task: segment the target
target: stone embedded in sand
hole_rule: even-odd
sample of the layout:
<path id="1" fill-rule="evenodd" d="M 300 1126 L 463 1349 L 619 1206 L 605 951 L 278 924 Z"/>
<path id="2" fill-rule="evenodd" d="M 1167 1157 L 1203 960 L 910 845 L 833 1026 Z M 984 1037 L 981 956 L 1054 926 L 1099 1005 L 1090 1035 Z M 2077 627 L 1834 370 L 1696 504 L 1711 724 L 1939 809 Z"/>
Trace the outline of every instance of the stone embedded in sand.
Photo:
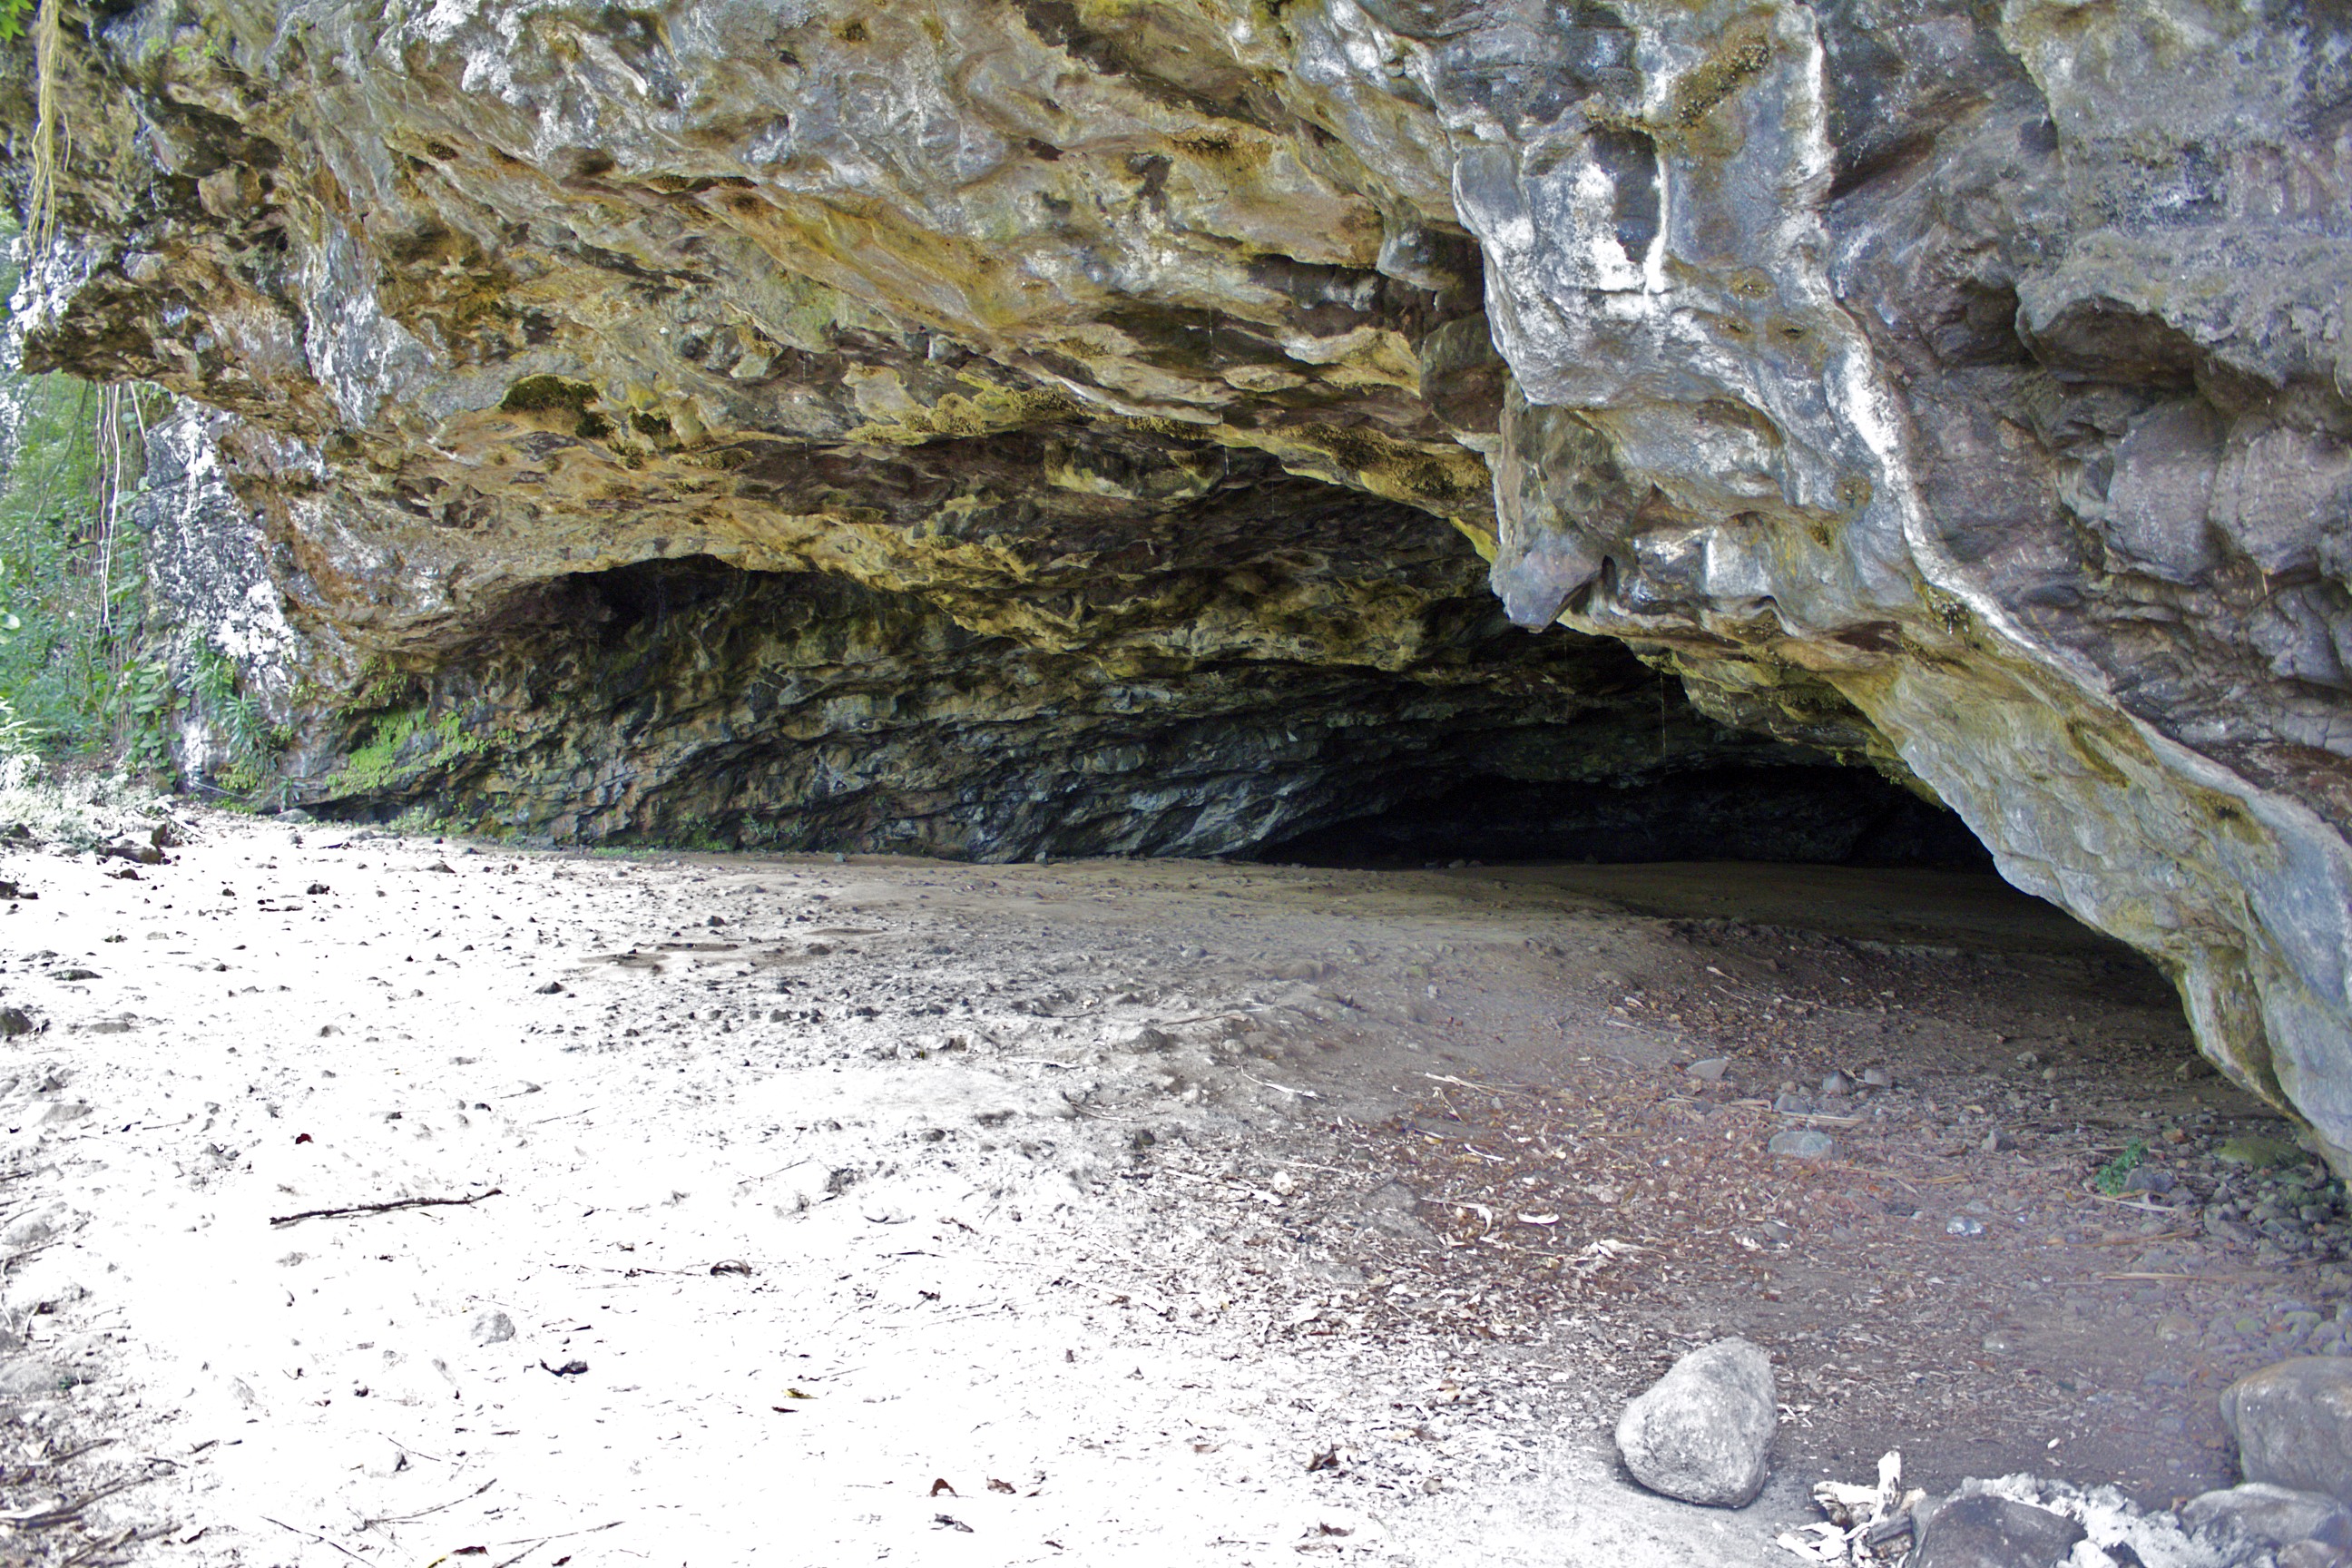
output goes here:
<path id="1" fill-rule="evenodd" d="M 1775 1155 L 1811 1161 L 1825 1159 L 1832 1149 L 1832 1141 L 1829 1134 L 1812 1131 L 1789 1131 L 1777 1133 L 1771 1138 L 1768 1146 L 1769 1152 Z"/>
<path id="2" fill-rule="evenodd" d="M 2179 1510 L 2183 1525 L 2192 1531 L 2210 1531 L 2222 1540 L 2236 1540 L 2251 1545 L 2273 1546 L 2325 1536 L 2335 1545 L 2352 1543 L 2352 1518 L 2333 1496 L 2264 1483 L 2251 1482 L 2229 1489 L 2209 1491 L 2190 1500 Z"/>
<path id="3" fill-rule="evenodd" d="M 1917 1555 L 1910 1568 L 2058 1568 L 2087 1533 L 2079 1522 L 2060 1514 L 1988 1493 L 1957 1498 L 1936 1510 L 1923 1526 Z"/>
<path id="4" fill-rule="evenodd" d="M 1769 1451 L 1777 1423 L 1777 1389 L 1769 1356 L 1761 1348 L 1743 1340 L 1727 1338 L 1684 1355 L 1654 1385 L 1627 1405 L 1616 1427 L 1615 1440 L 1625 1467 L 1643 1486 L 1661 1494 L 1707 1506 L 1741 1507 L 1755 1498 L 1767 1479 Z"/>
<path id="5" fill-rule="evenodd" d="M 475 1316 L 469 1328 L 469 1336 L 475 1344 L 486 1346 L 512 1340 L 516 1337 L 516 1328 L 510 1317 L 505 1312 L 494 1310 L 485 1310 Z"/>
<path id="6" fill-rule="evenodd" d="M 2220 1399 L 2221 1417 L 2237 1444 L 2243 1479 L 2329 1495 L 2352 1506 L 2352 1363 L 2340 1358 L 2304 1357 L 2284 1362 L 2243 1377 L 2225 1390 Z"/>

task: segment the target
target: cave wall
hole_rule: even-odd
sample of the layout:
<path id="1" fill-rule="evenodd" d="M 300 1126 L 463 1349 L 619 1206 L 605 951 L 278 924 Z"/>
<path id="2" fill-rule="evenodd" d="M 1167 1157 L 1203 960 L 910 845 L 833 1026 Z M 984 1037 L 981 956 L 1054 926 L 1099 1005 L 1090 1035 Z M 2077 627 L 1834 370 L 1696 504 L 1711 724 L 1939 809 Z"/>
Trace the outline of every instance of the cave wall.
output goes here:
<path id="1" fill-rule="evenodd" d="M 28 363 L 156 381 L 194 400 L 189 489 L 157 495 L 158 528 L 226 517 L 285 631 L 247 629 L 251 679 L 296 733 L 286 769 L 324 804 L 448 788 L 503 821 L 604 832 L 690 817 L 698 769 L 782 824 L 805 784 L 720 767 L 725 729 L 780 722 L 733 675 L 815 653 L 804 603 L 839 637 L 889 623 L 872 697 L 939 728 L 960 689 L 1055 757 L 1143 753 L 1208 813 L 1287 712 L 1407 747 L 1488 731 L 1518 702 L 1562 752 L 1610 756 L 1639 681 L 1600 643 L 1547 630 L 1541 656 L 1500 651 L 1465 535 L 1513 621 L 1630 645 L 1723 726 L 1872 767 L 1959 811 L 2009 877 L 2148 952 L 2177 978 L 2205 1049 L 2352 1166 L 2352 860 L 2346 840 L 2352 420 L 2343 318 L 2352 159 L 2352 25 L 2338 4 L 1914 0 L 1059 0 L 663 5 L 156 0 L 72 9 L 58 94 L 73 132 L 55 250 L 34 268 L 20 314 Z M 715 653 L 637 652 L 646 713 L 693 689 L 692 718 L 622 718 L 577 596 L 658 561 L 754 574 L 700 603 Z M 1271 776 L 1228 826 L 1312 828 L 1314 767 Z M 940 836 L 1027 832 L 972 803 L 925 815 Z M 614 781 L 656 753 L 698 759 L 636 796 Z M 22 68 L 4 106 L 20 153 L 33 113 Z M 1120 814 L 1112 788 L 1027 819 Z M 1155 702 L 1199 744 L 1151 752 Z M 1198 847 L 1178 808 L 1141 847 Z M 1749 746 L 1690 719 L 1695 744 Z"/>

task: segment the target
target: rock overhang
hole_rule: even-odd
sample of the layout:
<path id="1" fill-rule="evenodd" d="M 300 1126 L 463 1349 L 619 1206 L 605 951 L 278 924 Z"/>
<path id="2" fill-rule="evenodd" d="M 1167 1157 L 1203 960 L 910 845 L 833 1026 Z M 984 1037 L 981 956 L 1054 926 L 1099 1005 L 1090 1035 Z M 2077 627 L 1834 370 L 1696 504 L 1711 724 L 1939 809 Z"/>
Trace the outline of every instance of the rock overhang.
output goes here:
<path id="1" fill-rule="evenodd" d="M 2058 6 L 1404 3 L 677 5 L 645 14 L 506 4 L 407 9 L 238 3 L 77 11 L 60 88 L 76 139 L 59 207 L 79 260 L 56 264 L 26 338 L 32 362 L 155 380 L 221 413 L 189 423 L 217 477 L 158 499 L 184 560 L 235 561 L 284 617 L 253 675 L 303 730 L 297 753 L 329 777 L 411 710 L 353 708 L 357 692 L 475 706 L 483 747 L 437 763 L 497 773 L 495 715 L 566 667 L 551 644 L 581 579 L 662 561 L 719 561 L 749 573 L 742 605 L 798 582 L 850 624 L 904 615 L 903 647 L 996 638 L 974 659 L 999 693 L 1074 660 L 1105 712 L 1170 700 L 1245 753 L 1304 703 L 1396 732 L 1406 695 L 1437 723 L 1552 713 L 1561 746 L 1602 754 L 1627 718 L 1628 672 L 1591 650 L 1500 653 L 1466 533 L 1512 616 L 1629 643 L 1722 723 L 1874 765 L 1958 810 L 2011 878 L 2150 952 L 2177 977 L 2206 1048 L 2242 1081 L 2305 1116 L 2334 1159 L 2352 1143 L 2346 558 L 2352 421 L 2343 389 L 2342 70 L 2317 19 L 2282 6 L 2166 25 L 2182 0 L 2125 16 Z M 560 746 L 506 782 L 596 776 Z M 1069 754 L 1133 756 L 1114 724 Z M 683 679 L 694 639 L 639 660 Z M 740 731 L 740 689 L 696 721 Z M 226 612 L 191 588 L 192 624 Z"/>

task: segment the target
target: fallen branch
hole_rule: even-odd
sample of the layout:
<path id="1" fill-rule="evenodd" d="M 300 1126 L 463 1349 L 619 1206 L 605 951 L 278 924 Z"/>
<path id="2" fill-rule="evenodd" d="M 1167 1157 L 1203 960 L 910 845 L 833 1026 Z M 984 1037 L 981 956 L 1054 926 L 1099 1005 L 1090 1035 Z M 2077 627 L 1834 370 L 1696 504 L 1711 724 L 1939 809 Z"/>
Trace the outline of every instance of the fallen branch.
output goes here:
<path id="1" fill-rule="evenodd" d="M 494 1188 L 481 1194 L 454 1198 L 415 1198 L 318 1209 L 269 1217 L 272 1226 L 285 1226 L 310 1218 L 362 1215 L 417 1207 L 469 1205 L 503 1194 L 501 1189 Z"/>

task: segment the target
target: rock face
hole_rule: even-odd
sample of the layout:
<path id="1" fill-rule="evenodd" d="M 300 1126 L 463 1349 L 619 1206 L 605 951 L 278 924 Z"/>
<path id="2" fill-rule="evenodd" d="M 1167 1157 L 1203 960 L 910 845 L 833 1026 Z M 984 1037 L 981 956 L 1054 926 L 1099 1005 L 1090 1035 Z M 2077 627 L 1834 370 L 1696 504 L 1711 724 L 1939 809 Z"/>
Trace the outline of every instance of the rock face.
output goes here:
<path id="1" fill-rule="evenodd" d="M 56 99 L 71 133 L 51 252 L 20 312 L 28 363 L 155 381 L 192 399 L 147 511 L 162 586 L 292 740 L 270 759 L 299 802 L 350 815 L 429 797 L 460 818 L 526 832 L 1010 853 L 1244 849 L 1470 786 L 1460 811 L 1559 811 L 1707 770 L 1856 761 L 1959 813 L 2009 878 L 2147 951 L 2176 977 L 2207 1052 L 2352 1171 L 2352 401 L 2347 300 L 2352 77 L 2333 11 L 2273 0 L 802 0 L 790 5 L 112 0 L 69 10 Z M 21 149 L 34 115 L 28 45 L 16 44 L 3 106 Z M 191 767 L 227 765 L 217 725 L 183 737 Z M 1473 546 L 1504 612 L 1542 639 L 1504 639 Z"/>
<path id="2" fill-rule="evenodd" d="M 2242 1475 L 2246 1481 L 2323 1494 L 2352 1507 L 2352 1365 L 2338 1358 L 2305 1357 L 2281 1363 L 2238 1380 L 2221 1394 L 2221 1415 L 2239 1448 Z"/>
<path id="3" fill-rule="evenodd" d="M 1702 1505 L 1739 1508 L 1755 1499 L 1767 1479 L 1769 1449 L 1779 1421 L 1775 1379 L 1768 1352 L 1747 1341 L 1721 1340 L 1683 1356 L 1658 1382 L 1627 1405 L 1616 1427 L 1615 1439 L 1621 1458 L 1636 1480 L 1653 1491 Z"/>

